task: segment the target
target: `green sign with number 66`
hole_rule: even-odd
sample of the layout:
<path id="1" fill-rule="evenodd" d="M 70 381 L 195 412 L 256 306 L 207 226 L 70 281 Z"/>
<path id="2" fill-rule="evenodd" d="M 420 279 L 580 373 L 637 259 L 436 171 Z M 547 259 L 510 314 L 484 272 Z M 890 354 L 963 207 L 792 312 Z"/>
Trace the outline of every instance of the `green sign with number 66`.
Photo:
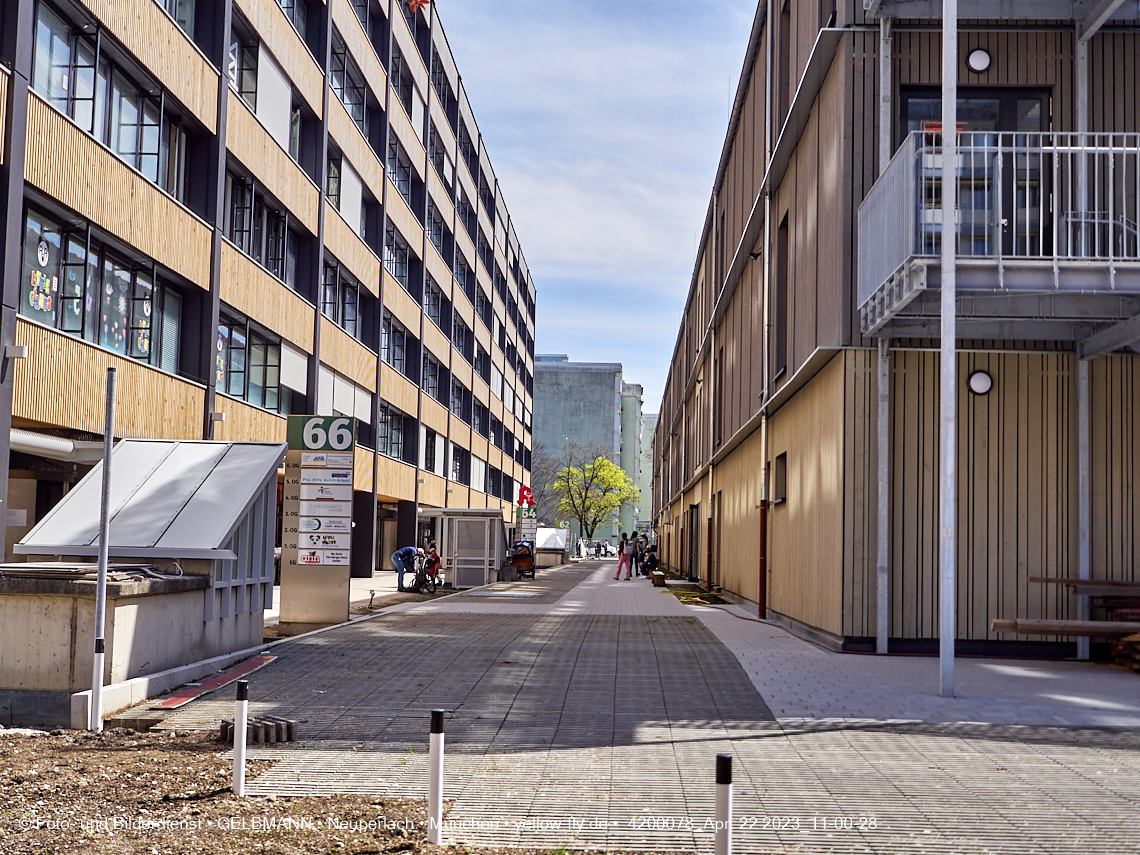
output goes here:
<path id="1" fill-rule="evenodd" d="M 309 451 L 329 451 L 344 452 L 353 450 L 355 442 L 355 420 L 349 417 L 294 415 L 288 417 L 288 445 L 290 450 Z"/>

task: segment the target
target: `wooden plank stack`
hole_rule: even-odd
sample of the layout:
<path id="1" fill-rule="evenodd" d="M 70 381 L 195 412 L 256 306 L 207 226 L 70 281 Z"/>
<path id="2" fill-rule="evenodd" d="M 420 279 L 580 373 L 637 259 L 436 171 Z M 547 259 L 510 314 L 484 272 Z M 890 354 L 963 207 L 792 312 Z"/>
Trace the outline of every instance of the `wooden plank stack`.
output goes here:
<path id="1" fill-rule="evenodd" d="M 1140 634 L 1133 634 L 1121 638 L 1113 642 L 1111 648 L 1112 662 L 1118 666 L 1140 673 Z"/>

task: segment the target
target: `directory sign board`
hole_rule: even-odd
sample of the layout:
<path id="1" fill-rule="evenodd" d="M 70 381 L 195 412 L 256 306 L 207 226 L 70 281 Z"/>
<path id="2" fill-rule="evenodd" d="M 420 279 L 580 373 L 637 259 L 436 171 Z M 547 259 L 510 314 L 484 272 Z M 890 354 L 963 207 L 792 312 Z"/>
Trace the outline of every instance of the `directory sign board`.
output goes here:
<path id="1" fill-rule="evenodd" d="M 318 626 L 344 622 L 348 617 L 355 450 L 355 421 L 345 416 L 289 416 L 283 504 L 281 585 L 281 624 L 283 629 L 301 631 Z"/>

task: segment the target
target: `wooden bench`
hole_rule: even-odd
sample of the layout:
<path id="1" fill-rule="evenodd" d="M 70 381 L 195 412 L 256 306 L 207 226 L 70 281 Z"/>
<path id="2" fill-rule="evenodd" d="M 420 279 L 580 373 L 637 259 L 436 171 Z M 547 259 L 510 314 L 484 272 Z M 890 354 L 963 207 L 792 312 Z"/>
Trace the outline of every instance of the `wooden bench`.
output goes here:
<path id="1" fill-rule="evenodd" d="M 665 574 L 661 571 L 652 571 L 652 582 L 655 587 L 666 587 L 665 578 Z"/>
<path id="2" fill-rule="evenodd" d="M 991 626 L 992 632 L 1008 632 L 1031 635 L 1084 636 L 1093 637 L 1116 638 L 1140 633 L 1140 622 L 1122 621 L 1039 620 L 1008 619 L 993 619 Z"/>

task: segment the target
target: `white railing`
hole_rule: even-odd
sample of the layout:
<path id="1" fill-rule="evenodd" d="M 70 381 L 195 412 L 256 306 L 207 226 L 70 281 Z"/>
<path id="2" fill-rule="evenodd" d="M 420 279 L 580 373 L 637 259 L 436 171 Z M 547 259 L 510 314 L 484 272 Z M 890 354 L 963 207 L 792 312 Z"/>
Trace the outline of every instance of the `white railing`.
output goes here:
<path id="1" fill-rule="evenodd" d="M 959 203 L 956 228 L 959 257 L 975 259 L 1079 261 L 1109 263 L 1140 260 L 1140 134 L 1014 133 L 960 132 L 956 175 Z M 940 133 L 916 132 L 909 135 L 859 209 L 859 302 L 862 306 L 910 257 L 939 257 L 943 232 L 941 210 L 942 159 Z"/>

